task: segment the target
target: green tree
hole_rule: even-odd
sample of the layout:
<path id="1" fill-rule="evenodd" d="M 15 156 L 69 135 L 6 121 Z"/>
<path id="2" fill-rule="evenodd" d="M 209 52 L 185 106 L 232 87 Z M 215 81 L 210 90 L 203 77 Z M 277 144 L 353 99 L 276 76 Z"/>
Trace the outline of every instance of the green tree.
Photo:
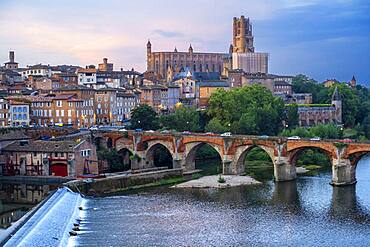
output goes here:
<path id="1" fill-rule="evenodd" d="M 344 126 L 348 127 L 352 127 L 355 126 L 356 122 L 356 118 L 359 111 L 359 108 L 360 102 L 353 90 L 344 83 L 341 83 L 336 85 L 338 88 L 339 93 L 342 101 L 342 114 L 343 122 Z M 329 93 L 328 91 L 328 96 L 331 96 L 333 94 L 335 87 L 331 87 Z"/>
<path id="2" fill-rule="evenodd" d="M 289 106 L 287 106 L 286 111 L 286 124 L 287 124 L 289 128 L 293 128 L 297 126 L 298 126 L 299 122 L 298 106 L 297 104 L 293 104 Z"/>
<path id="3" fill-rule="evenodd" d="M 312 137 L 316 136 L 327 139 L 337 139 L 341 137 L 341 132 L 340 127 L 337 126 L 333 124 L 329 124 L 323 125 L 325 124 L 319 124 L 321 125 L 314 126 L 310 128 L 309 133 L 310 131 L 310 136 Z"/>
<path id="4" fill-rule="evenodd" d="M 370 115 L 369 115 L 363 120 L 362 124 L 364 133 L 367 139 L 370 139 Z"/>
<path id="5" fill-rule="evenodd" d="M 284 117 L 284 103 L 280 98 L 274 97 L 270 91 L 265 87 L 261 85 L 257 84 L 240 88 L 236 88 L 228 91 L 222 90 L 217 91 L 210 97 L 209 104 L 208 115 L 213 119 L 217 119 L 221 125 L 225 127 L 230 125 L 232 132 L 243 134 L 260 134 L 260 133 L 273 135 L 278 133 L 282 127 L 281 124 Z"/>
<path id="6" fill-rule="evenodd" d="M 194 108 L 181 107 L 181 108 L 175 110 L 175 112 L 171 114 L 167 115 L 161 116 L 160 121 L 163 127 L 167 129 L 173 129 L 177 131 L 183 131 L 188 130 L 186 131 L 198 132 L 201 130 L 200 123 L 200 115 L 198 111 Z"/>
<path id="7" fill-rule="evenodd" d="M 138 107 L 134 108 L 132 112 L 131 113 L 131 128 L 136 129 L 140 128 L 144 130 L 157 130 L 159 127 L 159 119 L 157 114 L 153 108 L 148 105 L 144 104 L 145 105 L 139 105 Z"/>
<path id="8" fill-rule="evenodd" d="M 205 131 L 210 132 L 219 133 L 223 133 L 229 131 L 229 129 L 225 126 L 222 125 L 221 121 L 216 118 L 213 118 L 213 119 L 209 121 L 205 128 Z"/>

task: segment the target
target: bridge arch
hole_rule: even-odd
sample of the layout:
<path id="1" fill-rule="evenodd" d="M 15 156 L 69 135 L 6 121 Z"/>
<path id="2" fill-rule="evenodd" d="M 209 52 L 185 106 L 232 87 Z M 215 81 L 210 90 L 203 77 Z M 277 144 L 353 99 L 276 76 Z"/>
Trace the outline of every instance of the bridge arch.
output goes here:
<path id="1" fill-rule="evenodd" d="M 233 173 L 236 174 L 242 174 L 246 172 L 245 163 L 246 157 L 251 150 L 257 148 L 261 149 L 262 150 L 266 153 L 267 153 L 271 160 L 274 166 L 275 162 L 274 149 L 271 147 L 269 147 L 261 145 L 246 145 L 244 146 L 240 146 L 236 148 L 236 151 L 234 156 L 234 160 Z"/>
<path id="2" fill-rule="evenodd" d="M 313 150 L 320 153 L 324 154 L 328 159 L 330 163 L 329 165 L 332 166 L 333 164 L 333 152 L 330 150 L 316 146 L 303 146 L 290 151 L 289 154 L 289 161 L 292 166 L 297 167 L 297 162 L 302 153 L 309 150 Z"/>
<path id="3" fill-rule="evenodd" d="M 123 171 L 130 170 L 132 169 L 132 161 L 134 153 L 134 152 L 127 147 L 120 148 L 122 149 L 117 150 L 117 153 L 122 157 Z"/>
<path id="4" fill-rule="evenodd" d="M 167 147 L 166 143 L 160 142 L 156 142 L 149 144 L 145 155 L 146 159 L 145 161 L 147 167 L 162 167 L 166 166 L 171 169 L 173 168 L 173 164 L 174 156 L 173 152 Z"/>
<path id="5" fill-rule="evenodd" d="M 197 169 L 196 164 L 196 159 L 197 153 L 200 149 L 206 145 L 210 146 L 211 147 L 217 152 L 219 157 L 222 163 L 223 152 L 222 151 L 222 147 L 216 144 L 209 142 L 190 142 L 185 144 L 184 164 L 185 171 L 189 171 Z"/>

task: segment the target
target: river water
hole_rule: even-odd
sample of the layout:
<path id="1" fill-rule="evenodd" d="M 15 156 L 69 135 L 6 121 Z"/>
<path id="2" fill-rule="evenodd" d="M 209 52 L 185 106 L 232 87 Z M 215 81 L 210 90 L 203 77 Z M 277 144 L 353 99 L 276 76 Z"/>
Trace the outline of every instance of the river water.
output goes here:
<path id="1" fill-rule="evenodd" d="M 89 199 L 86 204 L 80 233 L 75 239 L 75 244 L 79 246 L 370 246 L 370 156 L 360 161 L 357 168 L 357 178 L 358 182 L 355 186 L 339 187 L 332 187 L 329 183 L 331 179 L 330 171 L 322 172 L 315 176 L 299 176 L 296 181 L 279 183 L 267 181 L 262 185 L 241 187 L 225 189 L 177 189 L 162 187 L 129 194 Z"/>

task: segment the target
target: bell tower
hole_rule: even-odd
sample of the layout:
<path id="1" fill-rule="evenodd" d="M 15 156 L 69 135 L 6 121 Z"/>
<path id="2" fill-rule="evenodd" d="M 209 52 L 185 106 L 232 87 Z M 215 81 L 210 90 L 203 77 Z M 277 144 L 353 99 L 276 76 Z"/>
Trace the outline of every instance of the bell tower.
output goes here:
<path id="1" fill-rule="evenodd" d="M 243 53 L 254 52 L 254 39 L 252 31 L 252 26 L 250 22 L 249 18 L 245 18 L 243 15 L 239 18 L 235 17 L 233 19 L 233 52 L 239 53 Z"/>

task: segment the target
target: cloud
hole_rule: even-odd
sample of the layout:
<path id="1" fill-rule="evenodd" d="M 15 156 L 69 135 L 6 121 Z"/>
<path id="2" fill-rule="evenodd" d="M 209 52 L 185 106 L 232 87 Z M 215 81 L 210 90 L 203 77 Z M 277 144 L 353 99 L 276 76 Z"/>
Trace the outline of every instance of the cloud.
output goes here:
<path id="1" fill-rule="evenodd" d="M 183 37 L 184 35 L 183 33 L 174 31 L 167 31 L 159 29 L 157 29 L 152 31 L 152 34 L 157 35 L 161 37 L 170 38 L 174 38 Z"/>

